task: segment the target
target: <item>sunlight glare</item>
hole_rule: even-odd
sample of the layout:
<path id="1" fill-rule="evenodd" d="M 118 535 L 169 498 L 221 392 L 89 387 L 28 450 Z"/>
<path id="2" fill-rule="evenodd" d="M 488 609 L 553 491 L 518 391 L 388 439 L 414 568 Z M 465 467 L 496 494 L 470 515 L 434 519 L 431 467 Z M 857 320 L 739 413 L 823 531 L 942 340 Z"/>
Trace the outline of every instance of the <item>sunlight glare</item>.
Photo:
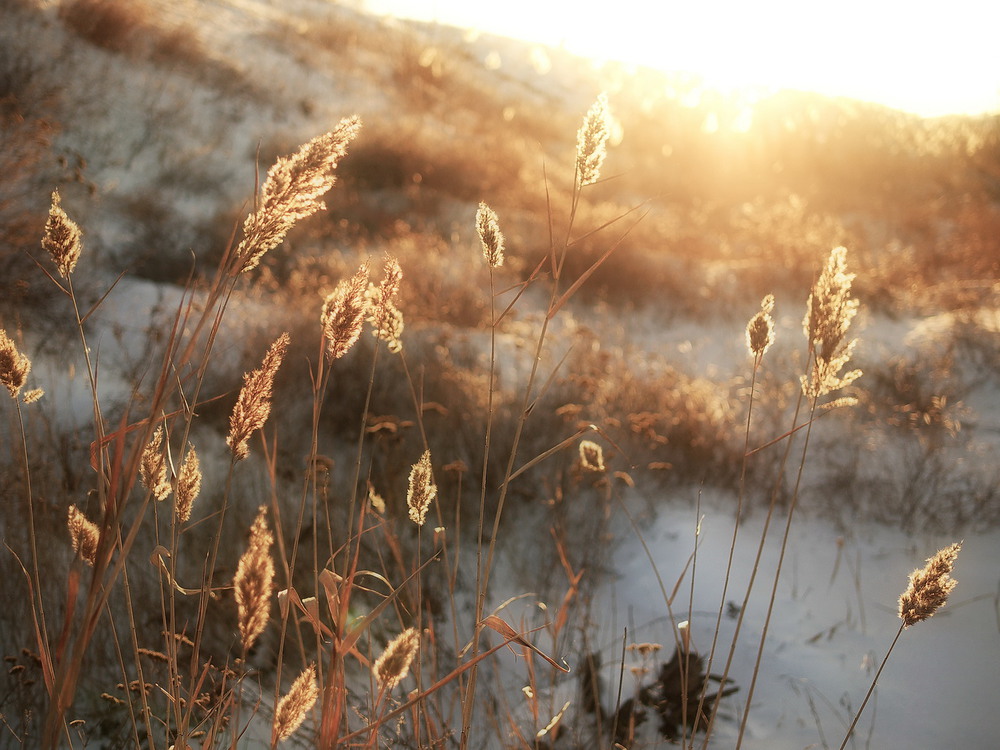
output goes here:
<path id="1" fill-rule="evenodd" d="M 731 91 L 742 87 L 803 90 L 879 103 L 925 116 L 959 113 L 974 114 L 1000 111 L 1000 48 L 993 36 L 1000 23 L 1000 5 L 974 0 L 954 0 L 945 6 L 899 0 L 843 0 L 835 5 L 804 3 L 799 0 L 703 0 L 699 2 L 649 4 L 634 0 L 622 0 L 591 13 L 542 0 L 508 0 L 499 14 L 493 6 L 449 0 L 363 0 L 371 11 L 482 29 L 492 34 L 528 39 L 601 60 L 623 60 L 670 72 L 686 72 L 698 74 L 706 85 Z"/>

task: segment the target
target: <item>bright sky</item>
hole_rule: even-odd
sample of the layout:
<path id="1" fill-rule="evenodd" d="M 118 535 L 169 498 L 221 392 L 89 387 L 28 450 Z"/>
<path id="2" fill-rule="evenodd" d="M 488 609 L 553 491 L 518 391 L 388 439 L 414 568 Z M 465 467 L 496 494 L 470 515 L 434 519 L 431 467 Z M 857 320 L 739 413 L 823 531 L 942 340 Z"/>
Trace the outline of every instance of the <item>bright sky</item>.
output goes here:
<path id="1" fill-rule="evenodd" d="M 376 12 L 422 19 L 563 46 L 577 53 L 604 59 L 619 59 L 663 69 L 699 73 L 711 84 L 728 87 L 745 85 L 803 89 L 877 102 L 927 116 L 954 113 L 1000 112 L 1000 2 L 994 0 L 808 0 L 612 0 L 604 2 L 536 0 L 505 0 L 490 3 L 473 0 L 361 0 L 364 6 Z"/>

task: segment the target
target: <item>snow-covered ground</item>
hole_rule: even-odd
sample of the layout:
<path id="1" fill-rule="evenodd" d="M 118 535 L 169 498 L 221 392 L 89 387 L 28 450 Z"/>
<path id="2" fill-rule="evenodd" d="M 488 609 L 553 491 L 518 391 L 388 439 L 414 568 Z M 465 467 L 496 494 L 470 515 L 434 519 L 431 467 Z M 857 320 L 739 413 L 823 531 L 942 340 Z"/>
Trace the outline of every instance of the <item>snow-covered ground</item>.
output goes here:
<path id="1" fill-rule="evenodd" d="M 871 524 L 856 526 L 848 536 L 819 519 L 795 518 L 793 523 L 743 747 L 779 750 L 839 746 L 898 627 L 897 600 L 906 587 L 909 573 L 942 547 L 959 540 L 939 535 L 907 535 L 895 529 Z M 954 574 L 959 583 L 947 605 L 933 618 L 904 631 L 880 679 L 875 701 L 869 704 L 859 724 L 853 747 L 932 749 L 951 747 L 992 747 L 1000 727 L 996 710 L 997 676 L 1000 665 L 1000 531 L 966 535 Z M 651 562 L 633 534 L 625 530 L 613 556 L 616 580 L 605 588 L 596 611 L 608 611 L 605 643 L 619 642 L 605 651 L 606 657 L 620 649 L 623 628 L 628 627 L 629 642 L 660 642 L 669 650 L 674 642 L 667 610 L 652 569 L 654 563 L 669 592 L 687 564 L 694 546 L 697 518 L 693 498 L 687 503 L 662 507 L 642 523 L 644 540 L 654 558 Z M 704 500 L 692 596 L 690 569 L 672 605 L 676 621 L 690 620 L 693 648 L 708 655 L 721 597 L 733 526 L 732 505 L 717 497 Z M 725 700 L 711 747 L 732 747 L 746 698 L 777 561 L 784 516 L 772 523 L 730 674 L 740 691 Z M 764 514 L 759 511 L 741 524 L 726 602 L 741 604 L 762 532 Z M 721 673 L 737 619 L 731 609 L 723 618 L 714 673 Z"/>

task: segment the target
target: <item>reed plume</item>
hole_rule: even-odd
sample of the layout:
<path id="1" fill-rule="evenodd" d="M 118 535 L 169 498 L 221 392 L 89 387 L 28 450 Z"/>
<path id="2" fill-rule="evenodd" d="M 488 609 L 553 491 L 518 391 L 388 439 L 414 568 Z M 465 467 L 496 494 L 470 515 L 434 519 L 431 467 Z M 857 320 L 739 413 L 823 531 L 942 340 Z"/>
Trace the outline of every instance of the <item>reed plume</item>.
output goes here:
<path id="1" fill-rule="evenodd" d="M 236 461 L 246 458 L 248 454 L 248 441 L 253 432 L 263 427 L 270 413 L 272 392 L 274 379 L 289 345 L 289 333 L 283 333 L 270 347 L 263 360 L 261 367 L 244 375 L 244 382 L 230 419 L 230 430 L 226 441 L 231 450 Z"/>
<path id="2" fill-rule="evenodd" d="M 89 520 L 75 505 L 71 505 L 68 510 L 67 525 L 73 550 L 78 553 L 84 562 L 92 566 L 95 564 L 100 534 L 98 526 Z"/>
<path id="3" fill-rule="evenodd" d="M 178 473 L 175 495 L 175 513 L 178 521 L 185 522 L 189 520 L 194 502 L 197 498 L 201 488 L 202 476 L 199 459 L 193 446 L 189 446 L 185 459 Z"/>
<path id="4" fill-rule="evenodd" d="M 390 352 L 397 353 L 402 349 L 401 337 L 404 325 L 402 313 L 395 304 L 402 278 L 402 272 L 397 259 L 393 257 L 388 257 L 384 267 L 384 277 L 378 288 L 370 284 L 366 294 L 368 305 L 367 319 L 373 328 L 374 337 L 387 342 Z"/>
<path id="5" fill-rule="evenodd" d="M 598 444 L 588 440 L 582 440 L 579 445 L 579 454 L 581 467 L 588 471 L 602 473 L 606 471 L 604 460 L 602 447 Z"/>
<path id="6" fill-rule="evenodd" d="M 368 484 L 368 494 L 367 498 L 370 505 L 377 514 L 384 516 L 386 511 L 386 504 L 384 498 L 378 493 L 370 481 Z"/>
<path id="7" fill-rule="evenodd" d="M 849 361 L 857 340 L 845 341 L 845 335 L 858 309 L 859 301 L 850 297 L 851 285 L 855 275 L 846 272 L 846 248 L 837 246 L 832 252 L 823 271 L 814 286 L 807 303 L 807 311 L 803 321 L 803 329 L 808 340 L 812 365 L 811 373 L 801 377 L 801 386 L 804 394 L 812 399 L 847 386 L 861 376 L 861 370 L 855 369 L 840 376 L 840 371 Z"/>
<path id="8" fill-rule="evenodd" d="M 754 358 L 761 358 L 774 342 L 774 322 L 771 314 L 774 308 L 775 300 L 773 295 L 769 294 L 761 301 L 761 310 L 753 316 L 746 326 L 746 341 L 748 349 Z"/>
<path id="9" fill-rule="evenodd" d="M 419 647 L 419 633 L 412 627 L 406 630 L 390 642 L 374 664 L 373 669 L 377 681 L 381 690 L 390 691 L 405 678 Z"/>
<path id="10" fill-rule="evenodd" d="M 8 390 L 12 398 L 16 399 L 21 389 L 24 385 L 31 368 L 31 363 L 29 359 L 19 352 L 14 342 L 7 334 L 5 330 L 0 329 L 0 381 Z"/>
<path id="11" fill-rule="evenodd" d="M 168 469 L 163 449 L 163 426 L 158 426 L 154 431 L 141 456 L 140 465 L 140 481 L 153 495 L 159 501 L 165 500 L 171 492 L 171 485 L 168 473 Z"/>
<path id="12" fill-rule="evenodd" d="M 279 158 L 269 170 L 259 195 L 255 211 L 248 215 L 243 225 L 243 238 L 236 251 L 239 273 L 246 272 L 256 267 L 264 255 L 282 242 L 286 234 L 295 223 L 325 208 L 325 204 L 318 199 L 335 184 L 336 177 L 334 173 L 339 161 L 346 153 L 348 145 L 360 131 L 361 121 L 357 116 L 342 119 L 334 130 L 319 136 L 305 144 L 294 155 Z"/>
<path id="13" fill-rule="evenodd" d="M 260 506 L 258 514 L 250 529 L 249 546 L 240 559 L 234 580 L 234 588 L 238 611 L 238 624 L 244 652 L 248 651 L 254 642 L 265 629 L 270 615 L 270 600 L 273 592 L 274 564 L 269 552 L 274 539 L 267 525 L 265 506 Z"/>
<path id="14" fill-rule="evenodd" d="M 42 246 L 49 254 L 56 266 L 61 276 L 68 279 L 75 268 L 82 251 L 82 235 L 79 226 L 71 220 L 62 208 L 60 196 L 58 190 L 52 193 L 51 205 L 42 240 Z"/>
<path id="15" fill-rule="evenodd" d="M 24 392 L 23 397 L 23 403 L 26 405 L 31 404 L 39 400 L 44 396 L 45 392 L 42 388 L 34 388 Z"/>
<path id="16" fill-rule="evenodd" d="M 945 604 L 950 593 L 958 582 L 950 576 L 962 543 L 955 543 L 938 551 L 935 555 L 928 559 L 924 568 L 915 570 L 909 575 L 909 585 L 899 599 L 899 617 L 906 628 L 929 618 Z"/>
<path id="17" fill-rule="evenodd" d="M 419 526 L 423 525 L 428 510 L 437 493 L 437 489 L 433 479 L 430 450 L 426 450 L 422 455 L 418 462 L 413 465 L 409 478 L 409 484 L 407 496 L 407 503 L 410 519 Z"/>
<path id="18" fill-rule="evenodd" d="M 871 684 L 850 725 L 838 750 L 845 750 L 864 711 L 874 692 L 880 676 L 904 630 L 929 618 L 945 604 L 950 593 L 958 583 L 950 576 L 962 543 L 955 543 L 938 551 L 935 555 L 928 559 L 924 568 L 915 570 L 910 574 L 908 587 L 900 597 L 898 613 L 901 623 L 894 638 L 874 675 Z"/>
<path id="19" fill-rule="evenodd" d="M 331 362 L 343 356 L 357 341 L 361 333 L 367 307 L 366 293 L 369 283 L 369 268 L 366 261 L 350 280 L 342 280 L 324 302 L 321 315 L 321 324 L 324 338 L 327 361 Z"/>
<path id="20" fill-rule="evenodd" d="M 503 265 L 504 259 L 504 245 L 505 239 L 500 229 L 497 215 L 486 203 L 480 202 L 476 218 L 476 225 L 478 234 L 481 241 L 484 257 L 488 265 L 492 268 L 497 268 Z"/>
<path id="21" fill-rule="evenodd" d="M 606 156 L 606 146 L 609 135 L 609 121 L 607 95 L 602 92 L 585 116 L 584 121 L 578 132 L 577 143 L 576 169 L 581 187 L 596 182 L 600 176 L 600 171 Z"/>
<path id="22" fill-rule="evenodd" d="M 300 726 L 315 703 L 319 693 L 316 676 L 316 665 L 311 665 L 302 672 L 293 683 L 289 691 L 278 703 L 275 714 L 272 730 L 272 745 L 287 738 Z"/>

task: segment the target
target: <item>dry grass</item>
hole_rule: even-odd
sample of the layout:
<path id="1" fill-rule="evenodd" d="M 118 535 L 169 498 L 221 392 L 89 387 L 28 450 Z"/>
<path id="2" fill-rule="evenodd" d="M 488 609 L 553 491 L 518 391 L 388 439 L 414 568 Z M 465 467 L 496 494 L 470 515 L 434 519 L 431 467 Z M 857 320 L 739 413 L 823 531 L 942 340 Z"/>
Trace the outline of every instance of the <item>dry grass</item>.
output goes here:
<path id="1" fill-rule="evenodd" d="M 19 632 L 31 655 L 11 666 L 22 721 L 4 726 L 22 746 L 52 748 L 109 740 L 149 748 L 236 746 L 245 731 L 276 744 L 294 738 L 321 748 L 391 744 L 530 747 L 641 742 L 635 706 L 593 699 L 593 716 L 556 699 L 574 643 L 592 639 L 594 571 L 606 560 L 606 525 L 624 503 L 624 487 L 714 484 L 737 489 L 739 518 L 756 496 L 787 542 L 828 405 L 857 380 L 850 329 L 865 276 L 840 247 L 815 268 L 846 231 L 821 208 L 813 214 L 792 198 L 770 210 L 703 204 L 673 218 L 655 210 L 646 218 L 610 198 L 609 101 L 602 96 L 584 118 L 573 154 L 571 129 L 549 183 L 523 177 L 524 148 L 496 152 L 482 170 L 429 137 L 399 147 L 384 133 L 367 146 L 353 117 L 276 163 L 214 270 L 192 279 L 164 323 L 143 375 L 111 404 L 104 395 L 105 365 L 92 354 L 93 311 L 74 288 L 74 277 L 91 262 L 80 229 L 53 195 L 41 263 L 79 341 L 81 379 L 90 390 L 91 424 L 72 432 L 72 447 L 48 438 L 42 402 L 27 403 L 31 318 L 0 342 L 0 378 L 10 394 L 12 457 L 4 478 L 17 494 L 15 519 L 30 532 L 3 569 L 23 590 Z M 692 313 L 734 298 L 749 316 L 745 373 L 722 381 L 694 375 L 584 325 L 576 300 L 588 285 L 623 295 L 661 294 L 672 263 L 688 263 L 693 275 L 671 281 Z M 806 309 L 800 366 L 784 385 L 776 384 L 775 297 L 786 289 L 758 289 L 767 274 L 754 264 L 744 285 L 698 265 L 696 249 L 677 249 L 666 262 L 642 247 L 671 226 L 710 228 L 751 248 L 777 241 L 799 267 L 782 284 L 816 278 Z M 764 656 L 767 625 L 757 644 L 713 641 L 709 656 L 695 654 L 664 590 L 674 643 L 664 645 L 664 665 L 644 692 L 683 747 L 709 741 L 721 699 L 753 703 L 753 681 L 734 699 L 726 677 L 737 647 Z M 422 208 L 461 207 L 461 227 L 433 238 L 374 202 L 358 214 L 372 226 L 342 228 L 358 246 L 329 254 L 316 241 L 331 225 L 295 226 L 322 209 L 325 194 L 346 170 L 336 227 L 375 190 L 410 195 Z M 79 0 L 63 5 L 63 23 L 101 49 L 124 54 L 160 27 L 120 1 Z M 453 56 L 416 44 L 397 59 L 397 74 L 417 83 L 413 95 L 432 107 L 475 89 Z M 943 392 L 920 392 L 915 378 L 898 371 L 891 382 L 902 403 L 861 400 L 873 415 L 887 408 L 909 429 L 935 432 L 934 457 L 954 420 Z M 532 546 L 522 565 L 545 564 L 545 596 L 519 620 L 499 574 L 504 547 Z M 910 626 L 944 603 L 954 554 L 931 570 L 938 589 L 917 578 L 902 623 Z M 527 713 L 522 715 L 493 671 L 507 646 L 525 656 L 515 667 Z M 731 271 L 740 248 L 715 247 L 715 266 Z M 44 466 L 59 461 L 75 486 L 58 485 Z M 290 237 L 306 248 L 294 258 L 275 257 Z M 801 220 L 809 237 L 796 251 L 792 227 Z M 763 596 L 754 577 L 737 599 Z M 769 622 L 782 562 L 770 578 Z M 716 691 L 705 676 L 726 662 Z M 969 238 L 969 257 L 987 257 Z M 525 208 L 547 194 L 545 210 Z M 758 440 L 771 462 L 755 459 Z"/>

